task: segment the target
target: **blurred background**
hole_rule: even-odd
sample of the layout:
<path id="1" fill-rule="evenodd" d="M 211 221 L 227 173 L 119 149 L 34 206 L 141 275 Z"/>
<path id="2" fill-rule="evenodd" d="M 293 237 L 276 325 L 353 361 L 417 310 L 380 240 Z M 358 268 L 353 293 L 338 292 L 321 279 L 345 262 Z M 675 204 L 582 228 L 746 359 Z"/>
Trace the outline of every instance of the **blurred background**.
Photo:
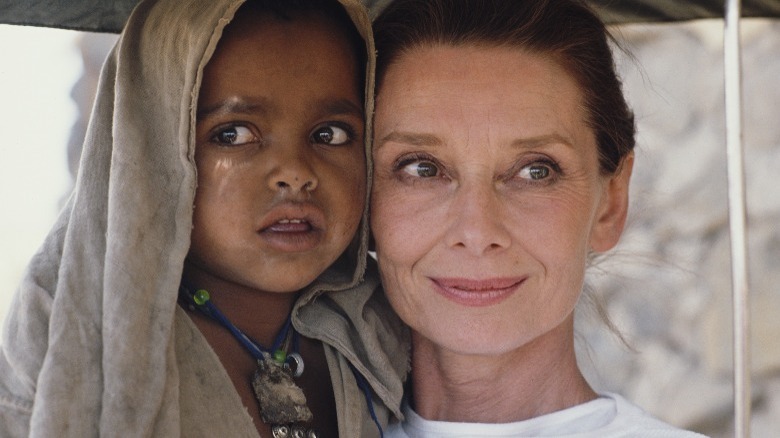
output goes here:
<path id="1" fill-rule="evenodd" d="M 716 437 L 732 436 L 731 282 L 729 254 L 723 84 L 722 20 L 700 20 L 678 24 L 632 24 L 612 29 L 628 52 L 616 52 L 628 99 L 636 113 L 639 130 L 628 227 L 617 250 L 594 261 L 588 275 L 587 296 L 578 310 L 579 360 L 596 389 L 619 392 L 665 421 Z M 4 314 L 29 260 L 41 243 L 71 189 L 99 69 L 116 35 L 0 25 L 0 200 L 4 213 L 0 215 L 0 319 Z M 780 23 L 761 19 L 743 19 L 744 124 L 752 311 L 753 437 L 780 437 L 780 258 L 780 192 L 773 187 L 780 169 Z M 594 304 L 600 301 L 624 341 L 605 325 Z"/>
<path id="2" fill-rule="evenodd" d="M 635 109 L 638 130 L 638 150 L 634 169 L 628 227 L 617 250 L 593 264 L 588 283 L 592 295 L 604 301 L 605 308 L 633 351 L 621 345 L 589 311 L 580 313 L 581 364 L 591 366 L 594 386 L 618 391 L 665 420 L 717 437 L 733 436 L 732 367 L 732 303 L 726 167 L 722 20 L 702 20 L 680 24 L 632 25 L 614 29 L 632 56 L 619 55 L 619 63 L 630 105 Z M 780 170 L 780 87 L 780 20 L 742 20 L 744 135 L 748 214 L 748 253 L 751 278 L 753 437 L 780 437 L 780 229 L 780 191 L 773 188 Z"/>

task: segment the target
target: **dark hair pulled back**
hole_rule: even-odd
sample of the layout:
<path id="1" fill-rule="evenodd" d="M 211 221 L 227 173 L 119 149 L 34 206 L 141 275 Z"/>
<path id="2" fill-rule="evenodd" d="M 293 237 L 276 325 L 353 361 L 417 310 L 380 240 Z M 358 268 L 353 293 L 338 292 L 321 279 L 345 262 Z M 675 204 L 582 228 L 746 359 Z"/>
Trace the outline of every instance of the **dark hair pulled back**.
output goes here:
<path id="1" fill-rule="evenodd" d="M 599 150 L 601 172 L 612 175 L 619 167 L 624 157 L 632 151 L 635 145 L 635 130 L 634 117 L 625 100 L 609 43 L 612 38 L 602 21 L 584 2 L 577 0 L 394 0 L 379 16 L 374 24 L 377 53 L 377 90 L 380 90 L 386 70 L 407 51 L 423 46 L 438 45 L 481 45 L 501 47 L 513 47 L 548 56 L 560 63 L 577 81 L 583 94 L 588 124 L 594 131 Z"/>

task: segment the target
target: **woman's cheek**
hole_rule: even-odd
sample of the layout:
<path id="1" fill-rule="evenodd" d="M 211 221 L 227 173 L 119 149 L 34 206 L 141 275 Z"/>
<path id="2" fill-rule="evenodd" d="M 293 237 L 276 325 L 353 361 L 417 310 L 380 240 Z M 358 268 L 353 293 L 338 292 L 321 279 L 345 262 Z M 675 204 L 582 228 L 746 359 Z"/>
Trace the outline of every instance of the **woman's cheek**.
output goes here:
<path id="1" fill-rule="evenodd" d="M 383 288 L 391 306 L 400 317 L 409 325 L 416 328 L 419 326 L 418 321 L 425 318 L 428 309 L 423 304 L 424 292 L 414 278 L 413 264 L 409 264 L 402 260 L 396 260 L 388 255 L 379 257 L 380 270 Z"/>

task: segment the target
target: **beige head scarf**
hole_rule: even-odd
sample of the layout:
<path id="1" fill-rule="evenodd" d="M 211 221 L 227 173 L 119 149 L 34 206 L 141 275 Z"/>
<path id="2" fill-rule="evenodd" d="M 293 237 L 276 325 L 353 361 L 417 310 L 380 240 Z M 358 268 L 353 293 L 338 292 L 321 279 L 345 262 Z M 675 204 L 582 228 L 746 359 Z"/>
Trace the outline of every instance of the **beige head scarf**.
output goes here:
<path id="1" fill-rule="evenodd" d="M 75 191 L 39 253 L 33 259 L 7 319 L 3 344 L 4 358 L 21 379 L 0 384 L 12 387 L 10 393 L 33 394 L 31 436 L 178 436 L 180 431 L 178 414 L 179 378 L 173 341 L 174 312 L 183 263 L 189 247 L 196 176 L 194 157 L 195 112 L 202 73 L 226 25 L 244 0 L 152 0 L 139 3 L 104 67 L 86 140 Z M 373 50 L 369 21 L 358 1 L 342 0 L 367 42 L 370 56 L 366 96 L 370 103 L 373 89 Z M 364 273 L 367 227 L 365 218 L 352 254 L 359 262 L 347 275 L 353 285 Z M 365 136 L 372 137 L 369 125 Z M 0 400 L 11 405 L 16 400 Z"/>

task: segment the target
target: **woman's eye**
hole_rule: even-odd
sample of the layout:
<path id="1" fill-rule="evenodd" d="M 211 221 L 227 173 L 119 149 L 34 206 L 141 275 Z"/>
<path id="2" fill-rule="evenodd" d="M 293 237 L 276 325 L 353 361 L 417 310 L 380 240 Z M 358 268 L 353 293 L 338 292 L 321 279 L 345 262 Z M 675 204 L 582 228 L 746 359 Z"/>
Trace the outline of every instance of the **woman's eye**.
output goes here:
<path id="1" fill-rule="evenodd" d="M 429 178 L 438 176 L 439 170 L 437 166 L 433 163 L 429 161 L 417 161 L 404 165 L 402 168 L 404 172 L 414 177 Z"/>
<path id="2" fill-rule="evenodd" d="M 257 138 L 250 129 L 244 126 L 230 126 L 219 131 L 212 137 L 212 141 L 224 145 L 235 146 L 249 143 L 256 142 Z"/>
<path id="3" fill-rule="evenodd" d="M 537 163 L 533 163 L 522 168 L 518 174 L 519 177 L 524 179 L 536 181 L 543 180 L 548 178 L 553 174 L 553 170 L 549 164 Z"/>
<path id="4" fill-rule="evenodd" d="M 324 126 L 317 129 L 313 132 L 311 140 L 315 143 L 331 145 L 342 145 L 352 140 L 352 134 L 345 129 L 331 124 L 327 126 Z"/>

